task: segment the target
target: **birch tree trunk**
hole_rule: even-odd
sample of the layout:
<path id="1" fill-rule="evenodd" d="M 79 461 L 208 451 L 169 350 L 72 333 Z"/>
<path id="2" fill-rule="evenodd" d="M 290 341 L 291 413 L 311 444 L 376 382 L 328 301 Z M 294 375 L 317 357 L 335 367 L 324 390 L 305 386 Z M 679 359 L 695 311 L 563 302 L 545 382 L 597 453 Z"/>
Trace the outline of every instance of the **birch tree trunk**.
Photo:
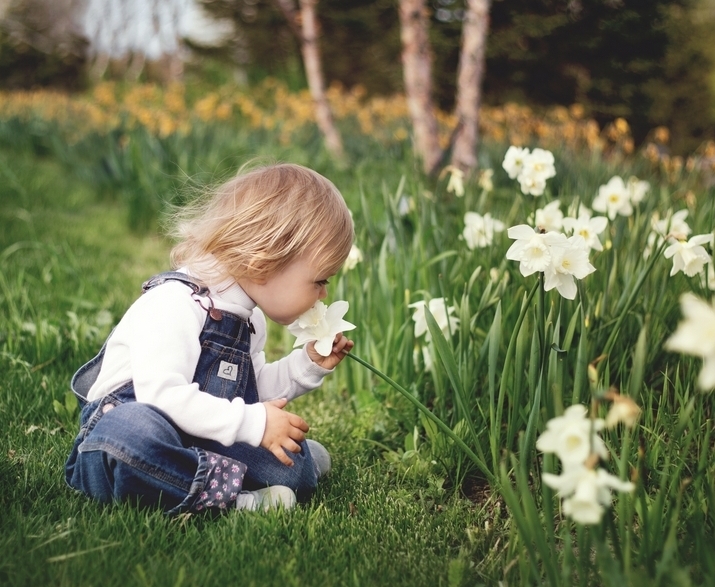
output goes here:
<path id="1" fill-rule="evenodd" d="M 316 122 L 323 135 L 327 149 L 337 160 L 344 160 L 344 151 L 341 137 L 336 127 L 326 94 L 319 45 L 318 25 L 315 8 L 318 0 L 299 0 L 300 10 L 298 14 L 293 0 L 275 0 L 278 6 L 288 21 L 289 25 L 299 40 L 308 84 L 315 110 Z"/>
<path id="2" fill-rule="evenodd" d="M 433 173 L 439 164 L 442 153 L 438 142 L 438 126 L 431 95 L 431 77 L 432 61 L 428 33 L 428 19 L 424 0 L 399 0 L 399 12 L 401 31 L 403 72 L 406 97 L 413 126 L 415 153 L 423 160 L 423 167 L 426 173 Z"/>
<path id="3" fill-rule="evenodd" d="M 476 154 L 479 138 L 478 134 L 479 112 L 481 101 L 481 85 L 484 73 L 486 41 L 489 27 L 489 14 L 490 0 L 466 0 L 467 7 L 463 24 L 461 53 L 458 71 L 456 104 L 455 111 L 458 126 L 455 133 L 451 164 L 466 174 L 476 169 L 478 164 Z"/>

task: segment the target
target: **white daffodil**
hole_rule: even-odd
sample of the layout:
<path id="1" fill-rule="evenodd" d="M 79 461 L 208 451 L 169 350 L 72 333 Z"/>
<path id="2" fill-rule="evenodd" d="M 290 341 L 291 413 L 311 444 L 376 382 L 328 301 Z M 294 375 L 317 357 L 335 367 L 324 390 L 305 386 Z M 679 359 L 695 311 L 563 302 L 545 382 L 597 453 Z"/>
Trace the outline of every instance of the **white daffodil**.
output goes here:
<path id="1" fill-rule="evenodd" d="M 363 261 L 363 255 L 361 251 L 357 246 L 353 244 L 347 258 L 344 263 L 343 267 L 346 271 L 354 269 L 357 265 L 359 263 Z"/>
<path id="2" fill-rule="evenodd" d="M 416 205 L 413 197 L 404 195 L 400 197 L 397 206 L 397 212 L 400 217 L 405 217 L 410 213 L 415 210 Z"/>
<path id="3" fill-rule="evenodd" d="M 594 470 L 581 465 L 575 467 L 565 468 L 563 473 L 559 476 L 547 473 L 542 476 L 543 482 L 548 486 L 556 490 L 558 495 L 563 498 L 562 506 L 564 514 L 581 524 L 596 524 L 600 522 L 606 507 L 611 505 L 611 490 L 626 492 L 632 492 L 635 488 L 634 483 L 623 481 L 600 468 Z"/>
<path id="4" fill-rule="evenodd" d="M 683 240 L 689 236 L 693 232 L 685 220 L 688 215 L 688 209 L 683 209 L 676 212 L 668 211 L 665 217 L 661 220 L 655 212 L 651 220 L 651 226 L 654 232 L 663 237 L 668 236 L 679 240 Z"/>
<path id="5" fill-rule="evenodd" d="M 552 246 L 552 260 L 545 272 L 544 290 L 548 291 L 555 288 L 566 299 L 574 299 L 578 290 L 573 278 L 582 279 L 595 271 L 595 267 L 589 262 L 588 255 L 589 248 L 581 236 L 576 235 L 568 238 L 564 237 L 564 246 Z"/>
<path id="6" fill-rule="evenodd" d="M 560 231 L 562 227 L 564 216 L 560 209 L 560 200 L 554 200 L 544 207 L 535 211 L 535 226 L 547 232 L 552 231 Z"/>
<path id="7" fill-rule="evenodd" d="M 609 219 L 613 220 L 617 215 L 628 216 L 632 215 L 633 211 L 629 192 L 621 177 L 615 176 L 610 179 L 608 183 L 599 187 L 598 193 L 592 204 L 593 210 L 606 213 Z"/>
<path id="8" fill-rule="evenodd" d="M 655 248 L 660 246 L 667 237 L 672 243 L 676 240 L 685 240 L 692 231 L 688 224 L 685 221 L 689 212 L 686 208 L 673 213 L 670 209 L 662 220 L 658 212 L 654 212 L 651 218 L 651 224 L 652 232 L 648 235 L 646 247 L 643 256 L 647 259 Z"/>
<path id="9" fill-rule="evenodd" d="M 482 188 L 484 191 L 489 192 L 493 191 L 494 187 L 493 182 L 493 177 L 494 171 L 491 169 L 485 169 L 480 171 L 478 178 L 478 186 Z"/>
<path id="10" fill-rule="evenodd" d="M 412 318 L 415 323 L 415 337 L 418 338 L 423 335 L 426 335 L 426 341 L 430 341 L 431 337 L 426 320 L 425 307 L 428 307 L 436 322 L 442 332 L 445 336 L 449 336 L 450 332 L 454 332 L 459 323 L 459 319 L 451 315 L 456 309 L 452 306 L 447 307 L 444 298 L 434 298 L 427 302 L 421 300 L 408 305 L 409 308 L 413 308 L 414 312 Z"/>
<path id="11" fill-rule="evenodd" d="M 691 237 L 688 241 L 676 241 L 665 249 L 664 254 L 666 258 L 673 258 L 673 265 L 670 274 L 672 276 L 681 271 L 687 276 L 692 277 L 702 272 L 705 265 L 711 261 L 711 257 L 702 245 L 708 244 L 712 246 L 713 234 L 703 234 Z"/>
<path id="12" fill-rule="evenodd" d="M 489 212 L 483 216 L 474 212 L 466 212 L 464 217 L 465 227 L 462 234 L 470 251 L 476 248 L 483 248 L 491 245 L 493 241 L 494 233 L 503 231 L 505 226 L 500 220 L 492 219 Z"/>
<path id="13" fill-rule="evenodd" d="M 432 372 L 433 368 L 433 362 L 431 348 L 427 345 L 420 345 L 414 347 L 413 354 L 413 362 L 416 370 L 420 370 L 423 366 L 424 372 Z M 420 356 L 423 362 L 420 365 Z"/>
<path id="14" fill-rule="evenodd" d="M 577 218 L 584 217 L 589 218 L 592 216 L 592 212 L 589 208 L 579 201 L 574 200 L 576 201 L 572 201 L 568 208 L 567 212 L 569 217 Z"/>
<path id="15" fill-rule="evenodd" d="M 644 198 L 650 189 L 650 185 L 648 181 L 640 180 L 636 176 L 631 176 L 628 180 L 626 185 L 630 199 L 633 204 L 639 204 Z"/>
<path id="16" fill-rule="evenodd" d="M 517 147 L 512 145 L 508 148 L 503 161 L 502 166 L 507 173 L 510 179 L 516 179 L 520 174 L 524 166 L 525 159 L 529 154 L 529 149 Z"/>
<path id="17" fill-rule="evenodd" d="M 583 464 L 593 452 L 605 459 L 608 455 L 604 441 L 595 433 L 603 428 L 605 422 L 601 419 L 591 419 L 587 417 L 587 410 L 584 405 L 576 404 L 566 409 L 563 415 L 552 419 L 547 422 L 547 428 L 539 437 L 536 442 L 536 448 L 542 452 L 557 454 L 565 468 Z"/>
<path id="18" fill-rule="evenodd" d="M 715 388 L 715 309 L 712 305 L 690 293 L 686 293 L 680 297 L 681 310 L 685 319 L 679 323 L 675 331 L 665 343 L 665 348 L 669 350 L 703 358 L 704 362 L 703 367 L 699 375 L 698 384 L 701 389 L 708 390 Z"/>
<path id="19" fill-rule="evenodd" d="M 528 195 L 538 196 L 542 195 L 546 187 L 546 178 L 538 175 L 526 174 L 522 172 L 517 178 L 520 184 L 520 188 L 523 194 Z"/>
<path id="20" fill-rule="evenodd" d="M 598 235 L 605 231 L 609 220 L 603 216 L 599 216 L 591 217 L 587 210 L 585 214 L 580 214 L 578 218 L 566 217 L 563 220 L 563 228 L 568 232 L 582 237 L 589 248 L 593 250 L 602 251 L 603 247 Z"/>
<path id="21" fill-rule="evenodd" d="M 315 350 L 322 356 L 326 357 L 330 355 L 335 337 L 338 333 L 354 329 L 355 325 L 342 319 L 349 309 L 348 301 L 336 301 L 328 307 L 322 301 L 318 301 L 314 306 L 304 313 L 300 317 L 287 327 L 290 333 L 297 337 L 294 348 L 315 340 Z"/>
<path id="22" fill-rule="evenodd" d="M 536 147 L 525 159 L 522 174 L 541 177 L 546 180 L 556 175 L 554 156 L 550 151 Z"/>
<path id="23" fill-rule="evenodd" d="M 640 407 L 629 397 L 618 394 L 613 394 L 611 398 L 612 403 L 605 420 L 605 428 L 614 428 L 617 424 L 622 423 L 627 427 L 633 427 L 639 418 L 641 411 Z"/>
<path id="24" fill-rule="evenodd" d="M 450 165 L 446 167 L 444 171 L 451 173 L 446 188 L 447 192 L 452 192 L 458 197 L 462 197 L 465 193 L 463 181 L 464 177 L 464 172 L 458 168 Z"/>
<path id="25" fill-rule="evenodd" d="M 515 179 L 519 182 L 522 193 L 526 195 L 541 196 L 546 188 L 546 181 L 556 174 L 553 154 L 547 150 L 536 147 L 531 153 L 528 148 L 522 148 L 514 146 L 510 146 L 506 153 L 502 166 L 511 179 Z"/>
<path id="26" fill-rule="evenodd" d="M 556 232 L 544 233 L 538 232 L 528 225 L 518 225 L 508 229 L 507 233 L 509 238 L 516 240 L 507 251 L 506 258 L 510 260 L 519 261 L 520 265 L 520 271 L 524 277 L 534 273 L 545 271 L 551 263 L 551 245 L 558 244 L 566 237 Z"/>

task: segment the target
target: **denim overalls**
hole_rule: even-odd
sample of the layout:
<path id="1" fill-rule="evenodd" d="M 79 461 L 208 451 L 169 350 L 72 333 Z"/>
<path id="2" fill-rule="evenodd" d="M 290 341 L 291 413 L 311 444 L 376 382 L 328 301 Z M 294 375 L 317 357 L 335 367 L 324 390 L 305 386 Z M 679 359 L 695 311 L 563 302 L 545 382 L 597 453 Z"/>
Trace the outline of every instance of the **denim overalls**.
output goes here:
<path id="1" fill-rule="evenodd" d="M 170 514 L 230 507 L 240 491 L 283 484 L 294 490 L 300 499 L 308 498 L 317 485 L 316 470 L 306 443 L 301 443 L 301 453 L 288 453 L 294 463 L 293 467 L 284 466 L 269 450 L 240 443 L 227 447 L 215 441 L 190 436 L 177 428 L 166 414 L 154 406 L 136 401 L 132 381 L 103 397 L 89 403 L 85 397 L 100 372 L 106 346 L 106 341 L 99 354 L 75 373 L 71 385 L 81 407 L 80 430 L 65 466 L 66 482 L 73 488 L 102 502 L 130 499 L 144 505 L 158 505 Z M 155 276 L 143 284 L 143 292 L 171 280 L 180 281 L 193 290 L 192 296 L 208 312 L 200 337 L 201 353 L 193 378 L 202 392 L 230 400 L 241 396 L 247 404 L 259 401 L 255 376 L 250 354 L 250 334 L 253 328 L 249 322 L 235 315 L 215 308 L 206 288 L 202 288 L 183 273 L 167 272 Z"/>

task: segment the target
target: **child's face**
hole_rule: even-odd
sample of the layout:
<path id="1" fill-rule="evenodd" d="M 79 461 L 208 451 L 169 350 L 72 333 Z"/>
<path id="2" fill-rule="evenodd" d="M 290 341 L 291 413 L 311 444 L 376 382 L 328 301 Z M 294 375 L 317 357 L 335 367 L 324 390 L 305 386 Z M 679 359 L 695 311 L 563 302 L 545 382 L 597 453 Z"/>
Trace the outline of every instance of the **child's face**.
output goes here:
<path id="1" fill-rule="evenodd" d="M 278 272 L 259 282 L 251 280 L 240 280 L 239 284 L 256 303 L 261 310 L 273 321 L 283 325 L 289 325 L 317 302 L 327 297 L 327 287 L 329 275 L 320 274 L 321 268 L 317 266 L 317 262 L 307 257 L 300 257 L 287 266 L 284 270 Z"/>

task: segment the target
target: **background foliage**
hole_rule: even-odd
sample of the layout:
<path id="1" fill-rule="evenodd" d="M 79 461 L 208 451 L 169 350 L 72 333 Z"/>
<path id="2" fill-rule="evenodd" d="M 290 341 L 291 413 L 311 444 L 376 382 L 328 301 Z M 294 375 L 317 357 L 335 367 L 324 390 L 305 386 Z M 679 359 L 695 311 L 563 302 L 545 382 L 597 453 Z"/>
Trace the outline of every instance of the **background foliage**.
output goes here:
<path id="1" fill-rule="evenodd" d="M 671 148 L 674 154 L 692 153 L 703 140 L 715 137 L 715 3 L 711 0 L 493 0 L 491 9 L 484 94 L 485 104 L 495 106 L 511 101 L 538 107 L 579 103 L 601 126 L 620 116 L 629 122 L 638 145 L 659 125 L 672 129 Z M 326 80 L 350 87 L 361 84 L 369 95 L 390 95 L 402 89 L 399 25 L 395 0 L 323 0 L 318 4 Z M 202 0 L 214 14 L 234 19 L 238 34 L 224 48 L 200 51 L 186 71 L 200 70 L 202 77 L 224 82 L 240 71 L 240 77 L 254 83 L 269 75 L 281 78 L 294 90 L 305 86 L 298 43 L 272 0 Z M 31 87 L 39 84 L 78 88 L 85 82 L 76 44 L 47 54 L 26 36 L 19 36 L 4 26 L 0 31 L 0 69 L 5 87 Z M 434 54 L 434 90 L 438 106 L 447 111 L 452 109 L 461 34 L 461 0 L 433 0 L 431 4 L 431 38 Z"/>

